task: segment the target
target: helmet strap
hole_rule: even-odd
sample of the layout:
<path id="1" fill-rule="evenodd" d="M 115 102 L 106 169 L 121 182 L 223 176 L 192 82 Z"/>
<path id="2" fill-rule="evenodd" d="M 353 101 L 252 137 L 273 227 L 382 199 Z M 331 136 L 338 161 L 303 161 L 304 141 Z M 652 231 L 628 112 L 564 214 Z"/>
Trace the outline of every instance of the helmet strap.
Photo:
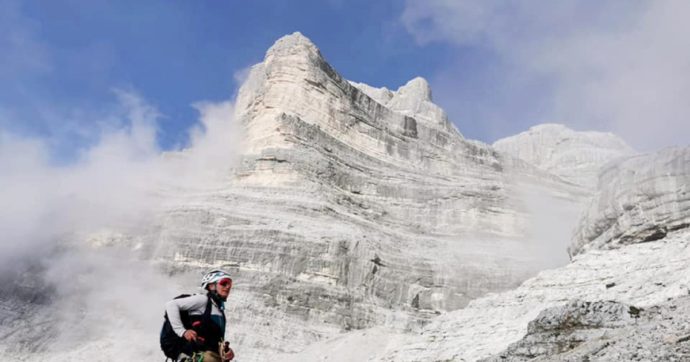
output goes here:
<path id="1" fill-rule="evenodd" d="M 221 297 L 217 292 L 216 290 L 209 290 L 208 293 L 212 300 L 214 300 L 218 306 L 222 309 L 223 309 L 224 303 L 226 300 L 226 298 Z"/>

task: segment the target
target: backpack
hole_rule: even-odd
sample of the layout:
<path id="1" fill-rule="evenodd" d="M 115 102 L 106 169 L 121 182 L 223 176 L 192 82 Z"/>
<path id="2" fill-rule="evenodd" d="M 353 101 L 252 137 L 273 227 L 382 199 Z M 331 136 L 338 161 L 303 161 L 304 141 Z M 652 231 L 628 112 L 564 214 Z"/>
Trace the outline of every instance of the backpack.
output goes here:
<path id="1" fill-rule="evenodd" d="M 160 346 L 165 356 L 173 360 L 175 360 L 183 351 L 190 355 L 200 347 L 193 342 L 190 342 L 176 334 L 171 325 L 166 312 L 164 316 L 165 321 L 164 322 L 160 334 Z M 187 329 L 195 329 L 193 326 L 188 312 L 180 310 L 180 315 L 183 326 Z M 211 319 L 210 317 L 212 308 L 211 305 L 211 298 L 209 297 L 202 319 L 206 323 L 210 323 Z M 191 296 L 188 294 L 182 294 L 172 299 L 178 299 Z"/>

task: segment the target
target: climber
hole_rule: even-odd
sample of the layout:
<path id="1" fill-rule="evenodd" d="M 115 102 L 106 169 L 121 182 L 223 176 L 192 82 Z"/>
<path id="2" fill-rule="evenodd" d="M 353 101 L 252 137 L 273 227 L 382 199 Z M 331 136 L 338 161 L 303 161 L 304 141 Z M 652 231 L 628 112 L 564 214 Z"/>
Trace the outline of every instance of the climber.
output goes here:
<path id="1" fill-rule="evenodd" d="M 202 277 L 201 288 L 207 293 L 191 295 L 182 295 L 166 303 L 165 307 L 166 311 L 165 318 L 160 338 L 161 347 L 166 356 L 174 361 L 197 362 L 225 362 L 234 359 L 234 352 L 224 340 L 226 320 L 224 313 L 224 303 L 227 299 L 233 284 L 229 274 L 221 270 L 213 270 Z"/>

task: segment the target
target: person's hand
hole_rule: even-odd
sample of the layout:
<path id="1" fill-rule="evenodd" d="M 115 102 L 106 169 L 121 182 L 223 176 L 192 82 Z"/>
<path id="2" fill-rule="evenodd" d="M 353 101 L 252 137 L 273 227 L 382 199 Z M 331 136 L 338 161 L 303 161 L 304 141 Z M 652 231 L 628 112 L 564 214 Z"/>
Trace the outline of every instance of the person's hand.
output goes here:
<path id="1" fill-rule="evenodd" d="M 196 342 L 198 337 L 196 332 L 193 330 L 186 330 L 183 335 L 183 338 L 190 342 L 194 341 L 195 342 Z"/>
<path id="2" fill-rule="evenodd" d="M 230 361 L 234 359 L 234 351 L 229 347 L 227 347 L 223 354 L 223 361 Z"/>

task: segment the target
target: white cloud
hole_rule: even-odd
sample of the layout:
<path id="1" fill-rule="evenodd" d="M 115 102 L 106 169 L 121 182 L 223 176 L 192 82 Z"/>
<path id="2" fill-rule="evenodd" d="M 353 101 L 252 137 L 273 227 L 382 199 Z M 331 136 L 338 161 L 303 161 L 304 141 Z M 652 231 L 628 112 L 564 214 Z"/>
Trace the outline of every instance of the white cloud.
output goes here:
<path id="1" fill-rule="evenodd" d="M 401 20 L 420 43 L 446 42 L 459 48 L 484 49 L 499 58 L 506 74 L 517 74 L 524 79 L 548 79 L 553 90 L 546 101 L 548 105 L 537 120 L 562 122 L 576 129 L 593 129 L 610 130 L 620 135 L 638 149 L 652 149 L 670 145 L 688 145 L 686 134 L 690 134 L 690 105 L 685 96 L 690 88 L 690 37 L 690 23 L 684 18 L 690 11 L 690 3 L 678 0 L 635 2 L 586 2 L 570 0 L 554 2 L 502 1 L 467 0 L 463 1 L 432 0 L 424 2 L 408 1 Z M 514 97 L 519 98 L 524 89 L 516 86 Z M 452 85 L 445 84 L 441 92 L 452 92 Z M 516 84 L 506 84 L 509 89 Z M 505 79 L 514 83 L 517 79 Z"/>
<path id="2" fill-rule="evenodd" d="M 127 127 L 102 133 L 94 146 L 84 152 L 74 164 L 63 166 L 55 166 L 51 160 L 50 147 L 44 139 L 19 137 L 0 129 L 0 204 L 4 205 L 0 210 L 0 226 L 4 234 L 3 241 L 0 245 L 0 268 L 9 268 L 30 258 L 39 259 L 58 245 L 58 241 L 75 232 L 91 232 L 105 228 L 115 228 L 125 225 L 135 225 L 146 215 L 150 213 L 154 203 L 148 195 L 155 179 L 152 175 L 158 172 L 157 160 L 159 152 L 155 142 L 155 113 L 150 113 L 150 107 L 134 94 L 121 92 L 124 110 L 131 115 L 125 122 Z"/>
<path id="3" fill-rule="evenodd" d="M 72 164 L 56 165 L 51 159 L 51 148 L 46 139 L 18 136 L 0 128 L 0 206 L 0 231 L 0 299 L 11 303 L 28 280 L 30 289 L 40 287 L 47 301 L 51 302 L 51 312 L 38 317 L 50 319 L 50 330 L 57 336 L 43 347 L 62 353 L 85 341 L 96 339 L 125 348 L 135 345 L 134 340 L 151 339 L 149 344 L 122 351 L 124 358 L 156 359 L 160 357 L 155 336 L 160 327 L 165 299 L 173 297 L 180 277 L 170 280 L 146 261 L 138 261 L 137 250 L 154 250 L 158 241 L 147 232 L 161 209 L 176 193 L 163 194 L 168 185 L 177 189 L 216 187 L 215 181 L 227 175 L 233 164 L 239 140 L 233 120 L 234 105 L 230 102 L 196 104 L 200 114 L 199 124 L 190 131 L 191 142 L 189 148 L 170 152 L 162 152 L 156 141 L 157 118 L 161 117 L 157 109 L 133 91 L 115 90 L 120 106 L 101 123 L 110 125 L 96 133 L 88 132 L 95 138 Z M 7 343 L 14 345 L 46 338 L 28 315 L 26 320 Z M 119 235 L 133 236 L 135 240 L 129 245 L 108 245 L 108 239 Z M 102 244 L 95 249 L 95 242 Z"/>
<path id="4" fill-rule="evenodd" d="M 253 65 L 250 65 L 234 72 L 233 75 L 234 81 L 235 83 L 238 87 L 245 83 L 249 76 L 251 69 Z"/>
<path id="5" fill-rule="evenodd" d="M 133 92 L 117 90 L 116 93 L 123 107 L 111 116 L 117 118 L 125 113 L 125 120 L 111 120 L 106 124 L 119 124 L 119 127 L 102 129 L 92 147 L 86 149 L 74 163 L 63 166 L 52 164 L 49 145 L 44 139 L 20 137 L 0 129 L 0 204 L 5 205 L 0 211 L 0 225 L 4 232 L 0 265 L 32 252 L 38 246 L 53 246 L 57 237 L 74 231 L 93 232 L 103 228 L 134 226 L 147 220 L 145 216 L 152 213 L 160 201 L 154 196 L 161 184 L 178 184 L 186 180 L 198 183 L 211 182 L 213 176 L 221 176 L 232 167 L 239 143 L 239 139 L 233 120 L 234 107 L 231 102 L 213 103 L 199 103 L 196 107 L 201 115 L 199 125 L 190 130 L 191 145 L 186 149 L 172 152 L 181 157 L 164 157 L 156 142 L 156 134 L 158 111 Z"/>

